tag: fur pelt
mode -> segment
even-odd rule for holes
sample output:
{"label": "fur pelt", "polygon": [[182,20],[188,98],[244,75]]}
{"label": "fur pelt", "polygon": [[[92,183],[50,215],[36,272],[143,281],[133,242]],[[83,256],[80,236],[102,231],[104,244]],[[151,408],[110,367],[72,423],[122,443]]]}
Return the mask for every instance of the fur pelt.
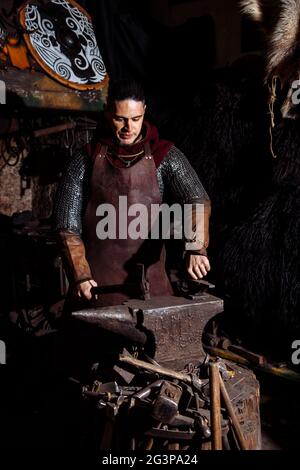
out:
{"label": "fur pelt", "polygon": [[270,155],[269,122],[267,116],[267,100],[261,83],[244,80],[234,81],[228,72],[225,78],[201,87],[193,102],[187,104],[187,109],[177,113],[171,124],[176,143],[192,162],[212,201],[211,240],[209,251],[212,266],[211,279],[226,299],[231,298],[225,305],[225,314],[230,317],[232,312],[234,325],[247,333],[255,346],[258,342],[258,335],[269,344],[291,338],[300,328],[300,274],[299,269],[300,249],[300,122],[281,118],[273,131],[273,144],[276,160]]}
{"label": "fur pelt", "polygon": [[242,0],[240,3],[242,12],[246,14],[255,20],[260,22],[266,33],[266,53],[267,57],[266,80],[273,76],[278,76],[283,85],[299,78],[299,60],[298,60],[300,48],[300,0]]}
{"label": "fur pelt", "polygon": [[300,246],[299,240],[300,220],[300,191],[298,186],[287,185],[278,188],[258,206],[253,215],[244,223],[234,228],[228,234],[222,250],[220,249],[226,295],[230,295],[231,303],[234,307],[233,311],[238,313],[236,320],[246,324],[247,333],[257,332],[252,337],[252,343],[256,344],[259,334],[269,345],[274,339],[283,338],[296,339],[300,331],[300,299],[299,268]]}
{"label": "fur pelt", "polygon": [[294,186],[300,186],[300,124],[299,120],[282,119],[275,128],[273,134],[274,144],[274,148],[278,158],[273,162],[274,166],[273,173],[273,182],[279,186],[282,184],[291,184],[291,188]]}
{"label": "fur pelt", "polygon": [[266,49],[265,53],[266,61],[265,82],[269,84],[270,90],[270,98],[276,93],[280,103],[282,116],[288,118],[295,119],[299,119],[300,109],[298,105],[298,90],[297,93],[296,102],[292,99],[295,89],[299,90],[300,67],[300,0],[243,0],[240,2],[242,11],[253,19],[260,22],[266,34]]}
{"label": "fur pelt", "polygon": [[232,76],[230,70],[226,70],[223,75],[214,82],[203,84],[191,102],[186,103],[186,108],[174,114],[169,126],[172,130],[169,136],[174,139],[176,144],[187,156],[196,170],[212,201],[212,238],[221,231],[241,221],[255,206],[265,193],[267,186],[266,182],[271,180],[271,167],[272,159],[268,150],[268,129],[265,121],[267,112],[266,99],[261,84],[257,83],[240,81],[236,82]]}

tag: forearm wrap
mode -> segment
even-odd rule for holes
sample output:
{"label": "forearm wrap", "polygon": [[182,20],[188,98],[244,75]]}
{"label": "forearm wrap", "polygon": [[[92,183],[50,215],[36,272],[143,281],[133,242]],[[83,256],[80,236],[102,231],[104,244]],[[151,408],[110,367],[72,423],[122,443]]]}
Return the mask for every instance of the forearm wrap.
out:
{"label": "forearm wrap", "polygon": [[86,258],[85,249],[83,242],[79,235],[69,231],[59,231],[58,233],[57,240],[65,271],[70,284],[71,285],[75,285],[81,282],[92,279],[92,275],[89,264]]}
{"label": "forearm wrap", "polygon": [[[194,251],[197,250],[202,254],[206,255],[206,250],[209,244],[209,222],[211,211],[210,201],[193,201],[192,206],[192,230],[194,235],[193,239],[186,240],[185,248],[188,252],[190,250]],[[199,204],[201,204],[201,211],[198,210]],[[199,212],[202,214],[199,217]]]}

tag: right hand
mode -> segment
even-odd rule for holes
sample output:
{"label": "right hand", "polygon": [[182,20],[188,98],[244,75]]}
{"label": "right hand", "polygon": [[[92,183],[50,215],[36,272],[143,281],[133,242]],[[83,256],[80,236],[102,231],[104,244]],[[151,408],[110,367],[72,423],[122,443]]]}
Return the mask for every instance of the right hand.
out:
{"label": "right hand", "polygon": [[81,283],[76,287],[76,291],[75,292],[78,297],[88,300],[91,300],[92,296],[91,289],[98,286],[97,282],[92,279],[91,280],[85,281]]}
{"label": "right hand", "polygon": [[208,272],[211,269],[209,261],[206,255],[194,255],[192,254],[187,256],[187,270],[190,276],[195,280],[199,280],[206,276]]}

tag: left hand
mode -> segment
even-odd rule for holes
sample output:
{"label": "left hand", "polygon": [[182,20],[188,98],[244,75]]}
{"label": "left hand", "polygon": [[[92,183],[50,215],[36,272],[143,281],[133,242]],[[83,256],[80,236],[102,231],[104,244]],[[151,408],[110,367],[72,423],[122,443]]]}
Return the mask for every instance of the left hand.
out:
{"label": "left hand", "polygon": [[203,278],[203,277],[207,275],[208,271],[210,271],[210,264],[208,259],[207,256],[203,255],[199,255],[189,254],[187,252],[187,260],[186,258],[187,266],[187,271],[194,280],[198,280]]}

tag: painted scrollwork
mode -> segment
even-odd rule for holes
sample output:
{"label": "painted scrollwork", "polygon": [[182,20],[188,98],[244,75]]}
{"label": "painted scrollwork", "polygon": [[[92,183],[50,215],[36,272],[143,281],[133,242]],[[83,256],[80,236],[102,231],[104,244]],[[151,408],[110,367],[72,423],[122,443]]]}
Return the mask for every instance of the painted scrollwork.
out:
{"label": "painted scrollwork", "polygon": [[37,3],[26,3],[23,13],[24,26],[28,34],[27,38],[30,42],[29,46],[39,64],[52,72],[51,75],[64,83],[79,89],[94,88],[106,79],[106,69],[101,55],[90,19],[81,7],[72,2],[65,0],[51,0],[50,4],[46,7]]}

